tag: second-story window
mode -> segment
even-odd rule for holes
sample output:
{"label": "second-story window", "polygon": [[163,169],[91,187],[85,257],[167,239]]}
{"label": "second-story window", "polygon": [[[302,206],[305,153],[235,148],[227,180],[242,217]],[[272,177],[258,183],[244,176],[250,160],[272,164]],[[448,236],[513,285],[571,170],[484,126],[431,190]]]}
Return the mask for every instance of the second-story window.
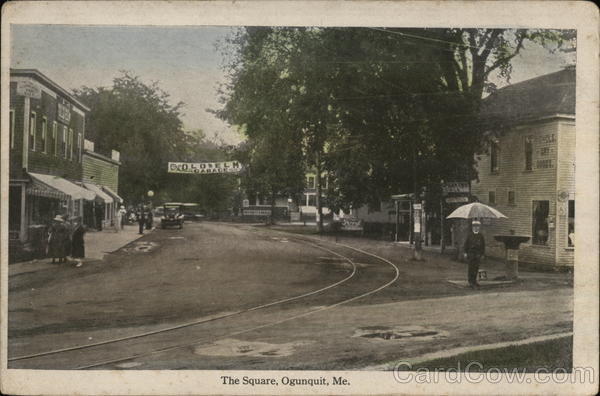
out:
{"label": "second-story window", "polygon": [[52,154],[56,156],[57,154],[58,156],[58,145],[57,126],[57,122],[55,121],[53,121],[52,132],[52,150],[53,150]]}
{"label": "second-story window", "polygon": [[36,113],[32,112],[30,116],[29,131],[29,148],[31,151],[35,151],[36,135]]}
{"label": "second-story window", "polygon": [[73,130],[71,129],[69,129],[69,159],[72,160],[73,160],[73,153],[74,139]]}
{"label": "second-story window", "polygon": [[77,135],[77,160],[78,162],[81,160],[82,146],[82,135],[83,134],[79,133]]}
{"label": "second-story window", "polygon": [[497,173],[499,168],[499,145],[498,141],[494,140],[491,142],[490,151],[490,171],[493,173]]}
{"label": "second-story window", "polygon": [[48,118],[44,117],[42,118],[42,122],[41,129],[42,127],[41,134],[41,142],[42,152],[47,153],[47,142],[48,138],[47,133],[47,119]]}
{"label": "second-story window", "polygon": [[68,148],[67,139],[67,127],[63,125],[62,130],[61,149],[62,156],[66,159],[67,157],[67,146]]}
{"label": "second-story window", "polygon": [[495,205],[496,203],[496,192],[494,191],[489,191],[488,194],[488,203],[491,205]]}
{"label": "second-story window", "polygon": [[9,122],[10,146],[11,149],[14,148],[14,139],[15,141],[14,134],[14,122],[15,112],[14,110],[10,110],[9,118]]}
{"label": "second-story window", "polygon": [[525,170],[530,171],[532,170],[533,158],[533,140],[531,136],[527,136],[525,139],[524,149],[525,153]]}

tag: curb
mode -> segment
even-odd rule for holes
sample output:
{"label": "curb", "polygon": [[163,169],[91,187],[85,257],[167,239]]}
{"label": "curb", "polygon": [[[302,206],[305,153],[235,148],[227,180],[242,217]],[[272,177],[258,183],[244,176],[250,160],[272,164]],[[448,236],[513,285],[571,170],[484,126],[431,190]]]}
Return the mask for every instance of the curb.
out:
{"label": "curb", "polygon": [[479,351],[496,349],[511,346],[527,345],[533,343],[557,339],[566,337],[573,336],[573,332],[567,332],[563,333],[558,333],[550,335],[533,337],[525,339],[488,344],[455,348],[443,351],[430,353],[415,357],[374,366],[369,366],[360,370],[371,371],[390,371],[395,369],[399,364],[407,365],[412,365],[443,358],[448,358],[466,353]]}

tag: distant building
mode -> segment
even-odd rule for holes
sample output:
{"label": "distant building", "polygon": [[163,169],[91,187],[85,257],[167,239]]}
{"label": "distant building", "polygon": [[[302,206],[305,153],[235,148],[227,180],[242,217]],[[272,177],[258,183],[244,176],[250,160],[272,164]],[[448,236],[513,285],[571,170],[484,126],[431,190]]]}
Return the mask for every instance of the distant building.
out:
{"label": "distant building", "polygon": [[91,203],[84,204],[84,217],[86,224],[94,225],[96,227],[106,227],[114,224],[114,219],[119,206],[124,201],[118,194],[119,169],[121,164],[119,160],[120,156],[118,151],[112,150],[112,154],[110,158],[94,151],[94,146],[93,142],[86,140],[84,146],[84,150],[82,160],[82,180],[84,187],[96,193],[96,198],[93,206]]}
{"label": "distant building", "polygon": [[564,70],[511,85],[499,90],[485,99],[483,114],[499,126],[499,132],[490,141],[487,153],[477,156],[478,180],[472,183],[472,194],[482,202],[496,208],[506,215],[508,219],[485,221],[482,228],[490,254],[497,257],[504,257],[503,246],[492,237],[498,234],[530,235],[532,239],[521,247],[519,260],[527,262],[551,266],[572,266],[574,257],[575,209],[575,68],[569,68]]}

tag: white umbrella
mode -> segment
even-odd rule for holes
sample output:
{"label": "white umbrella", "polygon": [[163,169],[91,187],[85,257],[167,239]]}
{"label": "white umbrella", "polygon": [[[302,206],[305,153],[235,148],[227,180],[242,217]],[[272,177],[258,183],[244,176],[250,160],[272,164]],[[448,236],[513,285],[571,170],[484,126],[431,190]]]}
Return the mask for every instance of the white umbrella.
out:
{"label": "white umbrella", "polygon": [[466,219],[475,218],[508,218],[504,214],[493,208],[484,204],[478,202],[467,204],[462,206],[453,211],[447,218],[462,218]]}

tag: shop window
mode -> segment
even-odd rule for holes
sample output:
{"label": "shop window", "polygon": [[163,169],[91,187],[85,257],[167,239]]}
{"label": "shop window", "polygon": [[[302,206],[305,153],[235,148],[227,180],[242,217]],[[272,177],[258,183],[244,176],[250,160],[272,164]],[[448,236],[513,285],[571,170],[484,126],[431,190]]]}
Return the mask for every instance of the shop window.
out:
{"label": "shop window", "polygon": [[48,118],[44,117],[42,119],[42,123],[41,128],[42,126],[41,135],[41,140],[42,152],[47,153],[47,119]]}
{"label": "shop window", "polygon": [[496,192],[494,191],[489,191],[488,196],[488,202],[491,206],[492,205],[496,204]]}
{"label": "shop window", "polygon": [[525,170],[530,171],[532,170],[533,158],[533,137],[529,136],[525,138]]}
{"label": "shop window", "polygon": [[508,205],[514,205],[516,204],[516,200],[515,191],[508,191],[508,195],[507,199]]}
{"label": "shop window", "polygon": [[545,200],[538,201],[532,201],[532,243],[536,245],[547,245],[549,230],[548,224],[549,208],[549,201]]}
{"label": "shop window", "polygon": [[315,176],[307,176],[307,180],[306,187],[310,189],[314,189],[315,187]]}
{"label": "shop window", "polygon": [[63,125],[62,130],[61,149],[62,156],[66,159],[67,157],[67,127]]}
{"label": "shop window", "polygon": [[575,201],[573,200],[569,200],[568,203],[568,234],[567,232],[568,240],[568,246],[570,247],[574,247],[575,239]]}
{"label": "shop window", "polygon": [[31,151],[35,151],[36,133],[36,113],[32,112],[30,115],[29,132],[29,148]]}
{"label": "shop window", "polygon": [[58,153],[58,146],[57,127],[57,122],[55,121],[53,121],[52,134],[52,142],[53,152],[52,154],[56,156]]}
{"label": "shop window", "polygon": [[15,114],[14,110],[10,110],[9,117],[9,134],[10,148],[14,148],[14,139],[15,141],[14,134],[14,120]]}
{"label": "shop window", "polygon": [[490,153],[490,169],[491,173],[497,173],[499,169],[499,145],[498,141],[493,141],[491,142]]}

